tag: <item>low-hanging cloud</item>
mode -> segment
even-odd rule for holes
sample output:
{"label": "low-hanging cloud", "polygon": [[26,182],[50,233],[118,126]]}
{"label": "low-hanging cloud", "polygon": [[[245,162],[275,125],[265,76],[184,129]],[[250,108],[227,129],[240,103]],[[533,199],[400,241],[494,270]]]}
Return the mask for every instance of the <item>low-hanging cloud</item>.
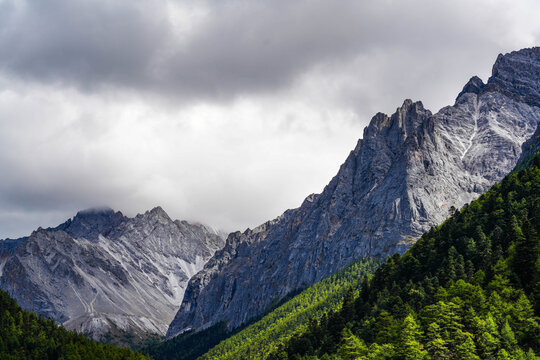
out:
{"label": "low-hanging cloud", "polygon": [[0,237],[24,235],[38,226],[52,226],[85,206],[108,205],[132,215],[159,204],[175,217],[201,221],[230,231],[253,226],[280,214],[285,208],[297,206],[308,193],[321,191],[354,145],[371,116],[378,111],[391,112],[406,98],[421,100],[433,110],[450,103],[470,76],[478,74],[485,80],[498,53],[538,44],[540,37],[540,5],[533,1],[355,1],[339,0],[262,1],[72,0],[0,0],[0,230]]}

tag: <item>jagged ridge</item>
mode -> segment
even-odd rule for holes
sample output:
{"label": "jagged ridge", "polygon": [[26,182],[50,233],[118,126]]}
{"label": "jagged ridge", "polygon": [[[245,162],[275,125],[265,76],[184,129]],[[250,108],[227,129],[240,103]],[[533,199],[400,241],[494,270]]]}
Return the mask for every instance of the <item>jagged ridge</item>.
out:
{"label": "jagged ridge", "polygon": [[158,207],[132,218],[108,208],[93,209],[79,212],[76,216],[55,228],[39,229],[26,238],[0,242],[0,287],[10,293],[23,308],[51,318],[69,328],[91,335],[96,339],[102,339],[110,330],[117,329],[141,336],[147,333],[164,334],[182,298],[188,279],[202,268],[204,264],[224,242],[220,236],[205,226],[181,221],[172,221],[162,208]]}
{"label": "jagged ridge", "polygon": [[230,330],[259,314],[271,301],[283,297],[291,291],[308,286],[340,269],[359,257],[380,256],[403,251],[429,228],[442,222],[451,212],[474,199],[499,180],[514,167],[521,152],[521,145],[534,131],[540,118],[538,103],[540,88],[540,50],[534,47],[498,57],[493,69],[493,75],[485,85],[476,78],[471,79],[453,105],[443,108],[434,116],[419,103],[408,100],[391,116],[379,113],[372,119],[363,136],[336,175],[321,194],[308,196],[300,208],[287,211],[279,218],[256,229],[230,234],[225,245],[189,283],[180,309],[167,333],[168,338],[188,329],[200,330],[224,320]]}

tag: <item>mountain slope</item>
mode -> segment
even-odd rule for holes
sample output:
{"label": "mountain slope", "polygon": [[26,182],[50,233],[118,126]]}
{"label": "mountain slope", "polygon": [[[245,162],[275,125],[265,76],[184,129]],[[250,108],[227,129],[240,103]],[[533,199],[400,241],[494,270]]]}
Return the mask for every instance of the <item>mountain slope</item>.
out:
{"label": "mountain slope", "polygon": [[43,360],[70,359],[104,359],[143,360],[148,358],[127,349],[121,349],[108,345],[99,344],[81,335],[68,331],[49,320],[37,317],[34,313],[23,311],[11,297],[5,292],[0,289],[0,358],[4,360],[36,359]]}
{"label": "mountain slope", "polygon": [[163,335],[180,303],[187,282],[223,244],[223,239],[213,231],[201,225],[171,220],[163,210],[159,207],[131,219],[110,209],[94,209],[80,212],[73,218],[55,228],[39,229],[25,239],[0,241],[0,286],[14,297],[22,307],[51,318],[69,328],[91,335],[96,339],[107,340],[113,332],[126,332],[143,338],[147,333]]}
{"label": "mountain slope", "polygon": [[[198,359],[208,359],[264,359],[271,353],[277,350],[292,337],[298,339],[303,333],[311,331],[315,323],[320,320],[322,315],[340,308],[346,296],[358,295],[358,289],[367,285],[362,283],[368,281],[369,277],[365,279],[365,273],[371,274],[379,262],[373,259],[367,260],[361,260],[308,288],[248,327],[230,336],[212,348]],[[155,359],[196,359],[186,351],[177,351],[186,347],[182,341],[187,335],[183,335],[162,343],[149,352]],[[538,168],[540,165],[540,144],[539,140],[540,130],[540,124],[537,132],[522,146],[523,150],[520,161],[513,172],[531,167],[536,159]],[[209,339],[202,334],[210,332],[212,327],[200,333],[188,335],[193,338],[199,336],[198,345],[206,344],[200,339]],[[217,342],[210,343],[206,342],[207,349]]]}
{"label": "mountain slope", "polygon": [[300,288],[304,288],[335,272],[359,258],[404,252],[421,234],[442,221],[456,209],[476,198],[511,170],[520,156],[522,143],[534,132],[540,119],[540,47],[499,56],[493,68],[493,74],[486,85],[476,77],[472,78],[459,95],[455,104],[444,108],[434,115],[419,102],[407,101],[391,116],[379,113],[372,119],[363,136],[336,175],[320,194],[308,196],[299,208],[286,211],[282,216],[255,229],[230,234],[225,245],[189,283],[181,307],[167,333],[169,338],[189,329],[200,330],[224,321],[229,329],[234,329],[260,313],[269,304]]}
{"label": "mountain slope", "polygon": [[536,131],[530,139],[526,141],[522,147],[523,151],[521,155],[519,160],[518,165],[515,170],[516,171],[526,168],[532,165],[533,160],[540,151],[540,124],[539,124]]}
{"label": "mountain slope", "polygon": [[[284,342],[294,335],[301,334],[308,329],[311,323],[318,320],[326,313],[337,310],[341,307],[343,298],[347,296],[350,290],[360,287],[361,283],[365,275],[373,273],[380,264],[381,259],[360,259],[346,268],[314,284],[271,312],[260,320],[222,342],[198,359],[262,359]],[[157,359],[159,358],[152,354]]]}
{"label": "mountain slope", "polygon": [[345,301],[341,310],[325,318],[302,335],[293,338],[284,346],[270,355],[270,359],[324,358],[343,359],[537,359],[534,353],[540,352],[540,230],[540,157],[537,156],[531,168],[510,175],[477,200],[466,206],[442,225],[428,232],[403,256],[395,255],[379,268],[372,279],[362,284],[356,301]]}

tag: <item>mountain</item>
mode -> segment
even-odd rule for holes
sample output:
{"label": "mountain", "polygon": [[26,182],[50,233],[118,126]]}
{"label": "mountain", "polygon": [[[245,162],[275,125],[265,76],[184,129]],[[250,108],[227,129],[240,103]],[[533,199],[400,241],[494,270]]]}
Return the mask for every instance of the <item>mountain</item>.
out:
{"label": "mountain", "polygon": [[101,359],[144,360],[149,358],[125,348],[116,348],[110,345],[104,345],[93,341],[82,335],[68,331],[51,320],[41,318],[32,313],[22,310],[14,300],[5,292],[0,289],[0,358],[4,360],[36,359],[43,360],[72,359]]}
{"label": "mountain", "polygon": [[444,108],[434,115],[420,103],[407,100],[393,115],[376,114],[339,171],[321,193],[308,196],[299,208],[288,210],[281,216],[254,229],[230,234],[225,245],[189,283],[181,306],[167,333],[169,338],[190,329],[198,331],[222,322],[231,330],[245,323],[272,303],[292,292],[306,287],[337,271],[358,258],[403,253],[424,232],[443,221],[458,208],[478,197],[512,169],[520,156],[522,143],[534,133],[540,118],[540,48],[530,48],[498,56],[491,75],[486,85],[476,76],[466,84],[453,105]]}
{"label": "mountain", "polygon": [[[269,354],[277,352],[293,336],[296,342],[305,333],[313,332],[314,325],[322,319],[326,313],[335,312],[341,308],[344,302],[350,302],[351,297],[358,296],[358,290],[366,286],[372,277],[365,274],[372,274],[377,268],[380,260],[372,258],[368,260],[361,259],[342,270],[316,283],[292,298],[254,323],[220,342],[207,343],[206,349],[211,349],[201,356],[199,360],[210,359],[215,360],[244,359],[265,359]],[[183,334],[158,345],[156,350],[148,352],[157,360],[164,359],[196,359],[188,356],[189,352],[179,352],[178,349],[182,346],[179,342],[190,335]],[[534,163],[536,157],[537,165],[540,169],[540,129],[528,141],[524,143],[521,158],[513,172],[530,168]],[[211,327],[201,333],[213,330]],[[206,335],[205,339],[212,338]],[[378,359],[383,357],[373,356]]]}
{"label": "mountain", "polygon": [[[356,260],[353,264],[322,280],[309,287],[269,313],[260,320],[250,325],[238,333],[221,342],[199,358],[199,360],[209,360],[262,359],[294,335],[302,334],[307,331],[314,322],[322,318],[326,313],[340,309],[344,298],[351,295],[351,290],[360,287],[365,276],[373,273],[382,263],[381,259],[372,258]],[[163,359],[175,359],[174,354],[166,354],[169,356],[158,356],[152,352],[151,354],[156,360]],[[168,340],[172,342],[179,337]]]}
{"label": "mountain", "polygon": [[93,209],[79,212],[75,217],[54,228],[36,230],[28,238],[0,241],[0,288],[6,291],[17,300],[21,307],[49,317],[67,328],[91,335],[94,339],[109,340],[116,335],[128,333],[136,338],[151,334],[164,335],[182,299],[187,282],[224,243],[222,237],[213,230],[203,225],[171,220],[162,208],[158,207],[131,218],[107,208]]}
{"label": "mountain", "polygon": [[259,319],[255,319],[246,327],[233,334],[226,331],[222,324],[218,324],[197,333],[189,332],[157,344],[153,344],[142,350],[157,360],[176,360],[233,359],[260,359],[264,357],[293,335],[303,333],[308,328],[309,323],[320,318],[326,313],[340,308],[343,298],[351,288],[359,287],[361,281],[366,274],[372,274],[382,263],[381,259],[372,258],[358,260],[344,269],[316,283],[298,294],[291,294],[276,304],[271,304],[265,311]]}
{"label": "mountain", "polygon": [[521,170],[519,169],[525,168],[531,165],[533,160],[540,151],[540,124],[539,124],[536,131],[530,139],[525,142],[522,146],[523,150],[518,163],[516,170]]}
{"label": "mountain", "polygon": [[379,268],[372,279],[363,281],[356,299],[344,299],[341,310],[331,313],[311,326],[304,334],[292,337],[284,345],[270,354],[269,359],[433,359],[537,359],[540,352],[540,238],[540,155],[537,155],[529,168],[511,174],[478,199],[462,209],[440,226],[428,232],[402,256],[395,255]]}

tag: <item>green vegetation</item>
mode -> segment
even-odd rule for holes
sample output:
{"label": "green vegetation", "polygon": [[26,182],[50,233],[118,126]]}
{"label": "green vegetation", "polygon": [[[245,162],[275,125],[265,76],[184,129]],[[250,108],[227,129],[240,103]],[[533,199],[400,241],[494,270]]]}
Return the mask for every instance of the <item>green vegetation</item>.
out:
{"label": "green vegetation", "polygon": [[[540,135],[532,138],[530,143],[527,149],[524,149],[524,155],[520,162],[513,171],[516,172],[523,170],[532,166],[534,161],[540,161],[538,155],[540,155]],[[540,130],[540,124],[539,127]],[[538,129],[537,132],[538,134]]]}
{"label": "green vegetation", "polygon": [[278,301],[273,301],[265,310],[261,315],[252,319],[246,324],[229,332],[224,322],[219,323],[199,332],[188,331],[164,342],[149,344],[145,347],[141,348],[141,351],[150,355],[155,359],[172,360],[194,360],[222,341],[241,331],[251,324],[256,322],[290,299],[295,296],[298,292],[292,292],[284,298]]}
{"label": "green vegetation", "polygon": [[402,256],[395,255],[379,268],[371,279],[366,277],[361,283],[356,295],[345,297],[341,309],[324,316],[318,321],[312,322],[307,330],[292,338],[270,354],[269,359],[536,359],[540,349],[540,160],[537,156],[530,164],[534,167],[513,173],[478,199],[459,211],[442,225],[428,232]]}
{"label": "green vegetation", "polygon": [[141,351],[150,355],[155,359],[172,360],[194,360],[222,341],[241,331],[251,324],[256,322],[295,296],[299,291],[289,293],[284,299],[273,301],[265,310],[261,315],[254,318],[244,325],[231,331],[228,331],[225,323],[221,322],[199,332],[188,331],[164,342],[158,343],[151,343],[142,348]]}
{"label": "green vegetation", "polygon": [[193,360],[202,355],[216,344],[232,335],[227,331],[226,327],[222,322],[196,333],[191,331],[184,333],[164,342],[152,345],[140,351],[147,353],[155,359],[162,360]]}
{"label": "green vegetation", "polygon": [[244,325],[229,332],[224,322],[219,323],[199,332],[188,331],[164,342],[149,344],[140,350],[156,359],[171,360],[194,360],[222,341],[243,330],[244,328],[257,321],[296,295],[299,292],[292,292],[284,298],[278,301],[274,301],[264,310],[262,315],[254,318]]}
{"label": "green vegetation", "polygon": [[357,286],[359,281],[367,274],[372,273],[383,261],[375,259],[358,261],[341,271],[315,284],[311,287],[301,292],[293,292],[284,298],[269,305],[262,315],[254,319],[247,325],[232,332],[227,331],[225,324],[221,323],[196,333],[190,332],[185,333],[165,342],[148,347],[144,351],[156,359],[179,360],[194,360],[202,355],[201,359],[219,358],[232,359],[262,358],[284,341],[294,335],[302,332],[307,328],[310,319],[318,319],[325,313],[339,308],[348,289]]}
{"label": "green vegetation", "polygon": [[58,325],[52,320],[39,317],[32,313],[21,309],[8,293],[0,290],[0,359],[7,360],[33,359],[38,360],[52,359],[67,360],[116,359],[121,360],[143,360],[149,358],[128,349],[116,348],[111,345],[104,345],[90,340],[82,335],[69,331]]}
{"label": "green vegetation", "polygon": [[346,295],[353,296],[349,289],[358,287],[360,281],[365,275],[373,272],[381,264],[380,260],[371,259],[358,261],[341,271],[315,284],[294,297],[265,316],[260,320],[222,342],[199,359],[261,359],[265,357],[282,343],[295,334],[300,334],[308,328],[310,323],[320,318],[327,312],[338,310],[342,304],[342,300]]}
{"label": "green vegetation", "polygon": [[[161,343],[165,336],[151,333],[139,332],[130,332],[120,329],[112,322],[108,331],[100,340],[101,343],[113,345],[117,347],[129,348],[135,351],[141,351],[153,345]],[[91,337],[91,334],[84,333],[82,334]]]}

